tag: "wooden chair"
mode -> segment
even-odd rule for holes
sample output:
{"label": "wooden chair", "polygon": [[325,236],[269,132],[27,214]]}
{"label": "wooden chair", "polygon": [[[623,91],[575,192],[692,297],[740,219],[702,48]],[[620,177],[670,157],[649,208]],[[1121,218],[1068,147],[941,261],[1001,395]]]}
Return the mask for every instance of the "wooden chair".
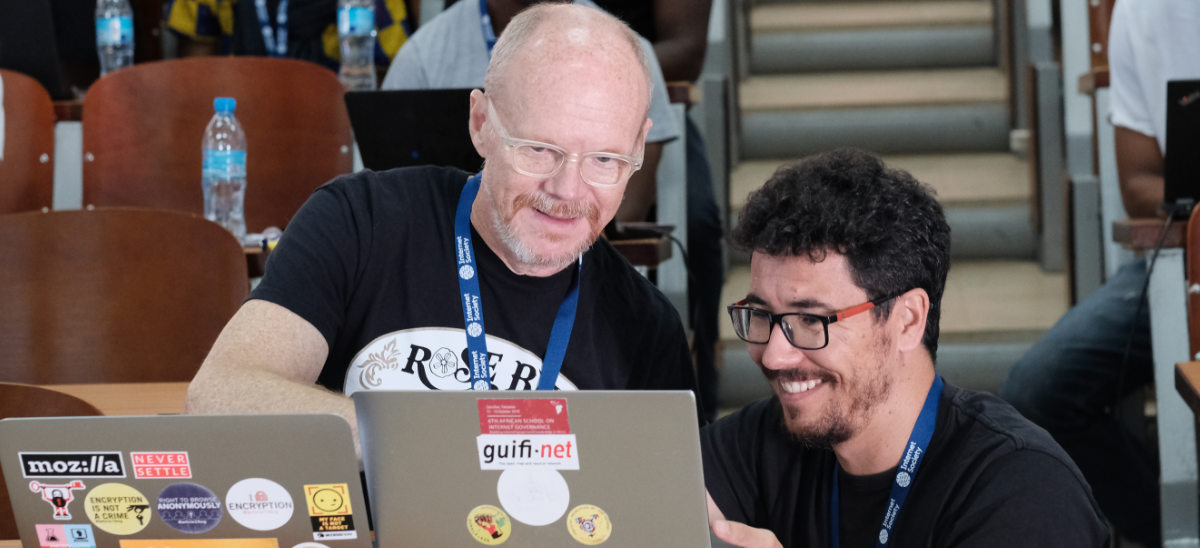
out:
{"label": "wooden chair", "polygon": [[226,322],[240,306],[248,292],[245,256],[237,240],[221,227],[193,214],[131,208],[106,209],[0,215],[0,330],[0,381],[51,384],[190,380]]}
{"label": "wooden chair", "polygon": [[237,98],[236,115],[247,135],[247,185],[245,208],[248,231],[257,232],[271,225],[283,228],[315,188],[338,175],[352,172],[351,131],[343,100],[344,90],[333,72],[315,64],[298,60],[251,57],[198,57],[141,64],[117,71],[95,82],[83,101],[83,203],[101,206],[141,206],[202,213],[201,144],[206,126],[213,114],[213,97],[226,96]]}
{"label": "wooden chair", "polygon": [[53,205],[53,157],[55,144],[54,131],[55,118],[52,101],[48,93],[35,79],[17,72],[0,69],[0,80],[3,86],[4,123],[0,130],[4,132],[3,157],[0,161],[0,213],[36,210]]}
{"label": "wooden chair", "polygon": [[1186,273],[1188,289],[1187,300],[1187,306],[1189,345],[1191,359],[1198,360],[1197,356],[1200,352],[1200,208],[1194,208],[1187,224],[1185,240],[1187,246],[1186,257]]}
{"label": "wooden chair", "polygon": [[[83,400],[71,395],[51,389],[25,384],[0,382],[0,419],[18,417],[81,416],[97,416],[102,414],[97,408]],[[19,539],[19,533],[14,522],[12,507],[4,477],[0,473],[0,539]]]}

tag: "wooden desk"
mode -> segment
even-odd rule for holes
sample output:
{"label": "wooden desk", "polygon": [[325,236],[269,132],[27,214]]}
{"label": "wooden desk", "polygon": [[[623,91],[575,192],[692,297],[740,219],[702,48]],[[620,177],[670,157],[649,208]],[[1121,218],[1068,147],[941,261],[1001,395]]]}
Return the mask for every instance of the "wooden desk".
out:
{"label": "wooden desk", "polygon": [[[1172,388],[1177,382],[1176,364],[1189,360],[1186,278],[1184,255],[1186,222],[1175,222],[1168,231],[1167,239],[1155,262],[1147,292],[1151,326],[1150,333],[1153,353],[1159,451],[1163,539],[1194,539],[1200,523],[1200,499],[1197,488],[1197,463],[1195,417],[1185,400]],[[1161,237],[1164,219],[1138,219],[1116,222],[1113,226],[1113,240],[1137,251],[1150,251]]]}
{"label": "wooden desk", "polygon": [[113,383],[91,384],[47,385],[47,387],[73,395],[82,399],[93,405],[106,415],[132,415],[183,414],[186,398],[187,382],[165,382],[163,383]]}

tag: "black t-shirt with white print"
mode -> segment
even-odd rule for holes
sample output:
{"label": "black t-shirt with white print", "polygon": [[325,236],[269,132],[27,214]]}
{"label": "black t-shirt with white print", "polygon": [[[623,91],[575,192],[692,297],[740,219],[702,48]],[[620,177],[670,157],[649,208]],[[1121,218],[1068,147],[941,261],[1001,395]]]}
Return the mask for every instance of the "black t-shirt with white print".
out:
{"label": "black t-shirt with white print", "polygon": [[[330,352],[317,382],[329,389],[345,393],[373,389],[467,390],[469,373],[453,234],[453,221],[458,198],[470,174],[451,168],[422,167],[376,172],[367,171],[340,177],[317,189],[292,220],[267,264],[266,275],[250,297],[282,305],[314,325],[327,340]],[[682,324],[668,300],[602,239],[584,254],[576,318],[556,389],[694,389],[695,382]],[[472,229],[489,355],[493,366],[493,386],[503,390],[528,390],[536,388],[553,321],[577,269],[575,265],[547,278],[524,276],[512,273]]]}

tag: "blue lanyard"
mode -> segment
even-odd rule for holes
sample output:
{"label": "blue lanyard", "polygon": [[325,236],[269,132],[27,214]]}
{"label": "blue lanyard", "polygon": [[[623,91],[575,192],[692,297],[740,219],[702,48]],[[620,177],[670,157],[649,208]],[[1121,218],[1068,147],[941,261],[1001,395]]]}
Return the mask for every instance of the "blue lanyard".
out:
{"label": "blue lanyard", "polygon": [[489,60],[497,40],[487,8],[487,0],[479,0],[481,25],[483,38],[488,52]]}
{"label": "blue lanyard", "polygon": [[[883,520],[876,546],[881,547],[887,546],[896,519],[908,495],[920,464],[927,450],[936,425],[939,402],[944,383],[940,376],[936,375],[909,439],[905,453],[899,465]],[[831,509],[831,540],[832,548],[840,548],[838,476],[841,469],[835,458],[834,464]]]}
{"label": "blue lanyard", "polygon": [[[482,302],[478,279],[480,274],[475,262],[475,256],[470,229],[470,212],[481,183],[481,174],[477,173],[468,180],[462,192],[457,206],[454,224],[455,241],[454,246],[457,259],[458,277],[471,372],[471,389],[476,390],[491,390],[491,371],[482,311]],[[539,390],[553,390],[560,370],[573,327],[578,301],[582,264],[582,255],[567,295],[559,306],[550,335],[537,388]]]}
{"label": "blue lanyard", "polygon": [[[257,16],[266,50],[270,57],[285,57],[287,53],[287,10],[289,0],[281,0],[277,8],[276,23],[276,29],[272,29],[270,22],[266,4],[266,0],[255,0]],[[278,34],[276,42],[276,31]]]}

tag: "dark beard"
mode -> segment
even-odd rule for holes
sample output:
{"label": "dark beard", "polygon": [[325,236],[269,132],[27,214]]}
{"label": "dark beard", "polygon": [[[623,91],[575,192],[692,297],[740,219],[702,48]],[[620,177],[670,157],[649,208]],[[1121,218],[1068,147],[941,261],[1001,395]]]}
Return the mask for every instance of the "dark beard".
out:
{"label": "dark beard", "polygon": [[833,425],[820,431],[809,431],[795,432],[789,426],[788,419],[796,419],[800,415],[797,410],[782,406],[781,426],[793,440],[809,448],[822,449],[830,449],[835,445],[843,442],[849,439],[853,433],[850,428],[844,421],[837,418],[831,418]]}

